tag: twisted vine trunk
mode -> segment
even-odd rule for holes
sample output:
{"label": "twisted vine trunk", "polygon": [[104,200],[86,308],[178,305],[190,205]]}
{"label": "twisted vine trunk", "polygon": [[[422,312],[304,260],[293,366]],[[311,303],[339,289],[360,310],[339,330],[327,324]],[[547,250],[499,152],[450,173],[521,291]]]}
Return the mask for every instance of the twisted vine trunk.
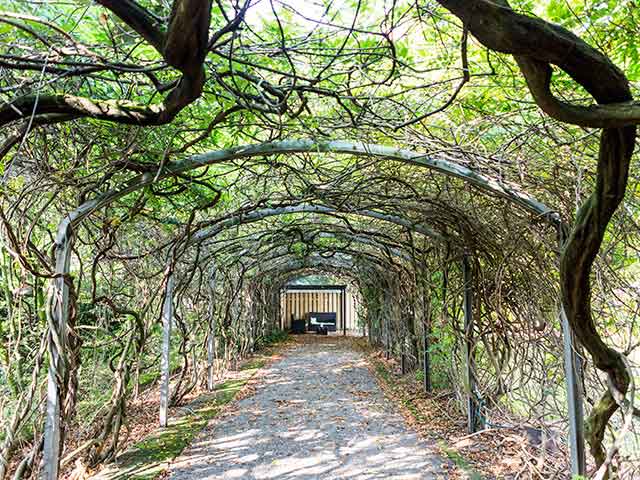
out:
{"label": "twisted vine trunk", "polygon": [[[486,0],[439,0],[440,4],[462,20],[464,26],[484,45],[493,50],[514,55],[538,106],[552,117],[562,121],[588,127],[603,128],[600,143],[595,190],[578,211],[568,239],[562,250],[560,271],[562,298],[569,322],[576,336],[592,357],[596,367],[607,374],[613,387],[623,395],[628,391],[629,379],[621,353],[606,345],[596,329],[591,307],[591,273],[593,264],[600,249],[608,224],[624,197],[636,134],[635,121],[625,113],[634,108],[627,78],[608,58],[562,27],[514,12],[505,0],[490,1]],[[609,389],[602,396],[587,420],[587,440],[598,467],[604,463],[606,455],[602,444],[606,426],[619,407]],[[568,104],[555,98],[550,89],[552,71],[551,64],[561,68],[590,93],[599,105],[585,107]]]}
{"label": "twisted vine trunk", "polygon": [[[635,127],[604,130],[601,136],[596,189],[578,212],[573,228],[561,255],[561,275],[563,299],[569,320],[577,337],[591,355],[597,368],[606,372],[615,388],[624,395],[628,391],[629,375],[624,364],[621,353],[606,345],[596,330],[591,307],[590,275],[592,266],[604,237],[607,226],[616,209],[623,200],[627,182],[628,170],[635,139]],[[592,454],[599,466],[605,461],[606,454],[602,445],[605,429],[609,420],[619,407],[608,389],[594,407],[587,422],[587,439],[590,445]]]}

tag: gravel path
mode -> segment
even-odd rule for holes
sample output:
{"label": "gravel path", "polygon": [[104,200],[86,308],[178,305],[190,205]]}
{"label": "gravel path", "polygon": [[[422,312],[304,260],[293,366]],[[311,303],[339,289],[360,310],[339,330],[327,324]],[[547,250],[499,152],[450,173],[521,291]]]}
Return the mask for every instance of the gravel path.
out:
{"label": "gravel path", "polygon": [[284,353],[284,357],[258,373],[260,377],[255,394],[238,402],[234,411],[217,420],[172,465],[170,478],[176,480],[199,479],[367,479],[424,479],[447,478],[440,470],[442,461],[405,423],[402,417],[384,396],[367,368],[362,355],[344,347],[344,341],[326,339],[321,342],[299,344]]}

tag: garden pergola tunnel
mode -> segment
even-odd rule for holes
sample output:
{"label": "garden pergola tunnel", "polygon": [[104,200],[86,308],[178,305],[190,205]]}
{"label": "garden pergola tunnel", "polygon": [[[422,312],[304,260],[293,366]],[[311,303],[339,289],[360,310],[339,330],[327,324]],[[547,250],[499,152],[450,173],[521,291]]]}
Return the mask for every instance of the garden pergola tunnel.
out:
{"label": "garden pergola tunnel", "polygon": [[[502,198],[562,231],[563,227],[554,211],[514,188],[491,179],[446,159],[434,159],[419,153],[387,147],[340,141],[316,142],[309,140],[297,140],[241,147],[194,156],[181,162],[168,164],[157,174],[144,173],[127,181],[121,188],[113,189],[83,203],[79,208],[67,215],[58,228],[55,252],[56,263],[51,313],[49,349],[50,357],[44,451],[46,479],[57,478],[60,453],[60,378],[64,378],[67,366],[69,302],[70,288],[70,261],[75,232],[83,221],[94,212],[131,193],[173,176],[204,166],[244,158],[299,153],[324,153],[352,155],[399,161],[457,178],[490,195]],[[231,214],[189,234],[184,241],[176,243],[168,255],[165,282],[164,304],[162,316],[164,328],[163,340],[160,419],[162,426],[168,423],[167,409],[169,394],[169,347],[172,321],[174,314],[173,298],[176,269],[176,256],[187,248],[205,244],[221,233],[232,228],[257,222],[269,217],[297,214],[332,215],[343,213],[358,215],[401,226],[409,231],[431,238],[433,242],[447,242],[447,235],[398,214],[394,215],[371,209],[353,209],[346,206],[322,205],[320,200],[316,204],[304,203],[262,208]],[[571,435],[572,467],[575,473],[584,472],[581,397],[575,373],[580,371],[566,316],[561,312],[564,334]],[[474,341],[471,337],[473,318],[472,294],[470,277],[465,277],[465,340],[467,344],[467,381],[469,424],[470,431],[475,431],[480,424],[475,397],[471,347]],[[458,253],[464,272],[470,273],[468,256],[462,248]],[[209,331],[208,340],[209,362],[213,355],[215,332]],[[375,246],[376,240],[366,236],[358,240]],[[212,386],[211,367],[209,363],[208,384]],[[214,283],[217,270],[213,268],[210,279]],[[353,260],[353,253],[346,252],[344,258]],[[286,258],[286,251],[277,257]]]}
{"label": "garden pergola tunnel", "polygon": [[[422,362],[425,390],[448,389],[458,410],[466,410],[470,431],[485,421],[537,429],[560,441],[557,462],[537,461],[533,446],[519,457],[532,475],[555,478],[568,474],[566,444],[571,444],[571,472],[597,478],[637,479],[640,471],[640,413],[635,407],[639,357],[640,174],[633,161],[640,121],[640,69],[635,39],[640,31],[637,2],[482,0],[307,2],[301,0],[169,1],[9,2],[0,9],[0,158],[3,162],[0,201],[0,476],[55,478],[72,470],[77,477],[114,459],[129,440],[122,433],[147,381],[162,370],[161,422],[170,424],[169,409],[200,389],[212,389],[220,372],[276,338],[280,292],[294,273],[328,272],[358,289],[369,345],[398,363],[400,372],[414,373]],[[586,461],[582,437],[590,444]]]}

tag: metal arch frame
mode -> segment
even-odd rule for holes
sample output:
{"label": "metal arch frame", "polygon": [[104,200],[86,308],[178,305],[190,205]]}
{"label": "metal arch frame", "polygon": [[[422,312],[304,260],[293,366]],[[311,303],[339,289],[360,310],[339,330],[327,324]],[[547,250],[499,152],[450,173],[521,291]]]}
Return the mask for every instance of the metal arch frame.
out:
{"label": "metal arch frame", "polygon": [[466,167],[445,159],[435,159],[426,154],[388,146],[338,140],[332,141],[319,141],[301,139],[242,146],[195,155],[184,160],[168,164],[157,174],[147,172],[129,179],[120,188],[112,189],[87,201],[64,217],[58,226],[55,242],[55,276],[53,280],[53,300],[48,344],[49,356],[49,365],[47,387],[47,400],[43,452],[44,465],[43,478],[53,480],[58,478],[60,454],[60,403],[57,376],[63,374],[66,367],[64,360],[68,339],[67,325],[69,312],[69,292],[66,283],[69,279],[71,250],[75,229],[81,222],[98,209],[156,182],[200,167],[239,159],[280,154],[307,153],[326,153],[376,157],[424,167],[446,175],[458,178],[473,185],[486,192],[506,199],[555,225],[562,224],[559,215],[553,210],[515,187],[482,175]]}
{"label": "metal arch frame", "polygon": [[430,237],[438,241],[445,241],[445,237],[436,232],[432,229],[422,224],[414,223],[400,216],[392,215],[372,210],[364,209],[349,211],[333,207],[311,203],[293,203],[289,205],[271,208],[269,207],[245,213],[230,216],[222,220],[215,225],[200,230],[189,237],[187,245],[193,245],[215,236],[224,230],[238,225],[251,223],[259,221],[269,217],[295,213],[341,214],[346,214],[363,216],[385,221],[408,228],[416,232]]}
{"label": "metal arch frame", "polygon": [[262,276],[268,273],[276,272],[285,279],[276,281],[277,288],[281,288],[290,277],[306,270],[321,271],[325,273],[339,271],[344,275],[352,279],[352,281],[358,282],[358,277],[351,274],[347,268],[353,268],[355,264],[348,265],[340,262],[334,262],[335,257],[321,257],[313,259],[314,265],[309,265],[309,259],[307,256],[306,263],[302,259],[296,258],[282,269],[271,268],[265,271],[260,271],[256,273],[256,277]]}
{"label": "metal arch frame", "polygon": [[[578,470],[584,463],[584,445],[582,421],[583,417],[582,396],[580,391],[576,384],[576,377],[581,374],[579,364],[580,360],[575,351],[573,335],[566,321],[564,311],[561,306],[560,314],[565,362],[566,378],[566,386],[568,393],[568,401],[570,416],[570,427],[572,451],[572,464],[574,470]],[[465,310],[466,374],[469,391],[468,396],[468,429],[472,433],[485,426],[482,419],[478,417],[478,408],[475,392],[473,373],[473,303],[470,299],[473,294],[471,282],[469,260],[468,256],[464,254],[462,270],[465,274],[465,291],[464,298]],[[278,214],[277,209],[266,209],[262,211],[254,211],[250,218],[228,217],[229,225],[220,225],[208,230],[196,233],[192,239],[202,241],[215,235],[229,226],[253,222]],[[329,232],[328,236],[336,238],[341,236],[356,243],[366,244],[378,250],[387,252],[405,260],[409,260],[402,248],[392,247],[378,242],[360,234],[346,234],[342,232]],[[318,208],[314,205],[313,212],[318,213],[328,213],[331,209],[327,207]],[[287,251],[274,257],[287,257]],[[299,205],[297,211],[305,211],[303,205]],[[348,212],[361,214],[367,216],[365,212]],[[388,217],[387,221],[398,223]],[[425,369],[428,361],[425,355]],[[346,253],[352,258],[352,254]]]}
{"label": "metal arch frame", "polygon": [[[412,260],[407,253],[397,248],[387,247],[365,239],[357,237],[346,237],[350,243],[357,243],[357,244],[370,246],[374,249],[370,251],[355,252],[345,247],[339,246],[332,250],[337,254],[349,255],[352,259],[356,253],[361,257],[374,257],[379,263],[388,261],[389,259],[376,253],[381,252],[386,253],[390,256],[396,257],[408,262]],[[279,258],[290,256],[291,252],[287,249],[286,245],[279,245],[270,250],[268,258],[258,253],[258,258],[252,259],[250,263],[246,266],[246,270],[250,270],[265,262]],[[252,256],[253,251],[249,248],[245,248],[236,253],[236,257]],[[202,259],[202,263],[209,261],[211,257]]]}
{"label": "metal arch frame", "polygon": [[207,284],[210,298],[209,302],[209,306],[207,314],[208,318],[208,324],[207,339],[206,343],[207,347],[207,387],[208,391],[214,391],[214,369],[213,367],[216,355],[216,338],[215,340],[216,331],[215,316],[216,312],[215,308],[217,267],[215,263],[213,262]]}
{"label": "metal arch frame", "polygon": [[[278,258],[270,259],[271,265],[268,269],[259,271],[256,276],[262,276],[269,273],[276,272],[287,275],[310,269],[328,271],[329,269],[340,270],[344,272],[349,272],[357,266],[349,256],[331,257],[324,257],[315,255],[303,258],[297,258],[293,259],[282,256]],[[356,280],[356,277],[347,273],[348,276]]]}
{"label": "metal arch frame", "polygon": [[[308,259],[304,261],[297,259],[292,261],[291,259],[284,262],[279,262],[279,264],[262,273],[278,272],[278,273],[287,275],[295,273],[311,269],[311,270],[328,272],[338,270],[344,271],[349,265],[339,260],[331,258],[317,257],[319,258]],[[283,289],[282,285],[273,288]]]}
{"label": "metal arch frame", "polygon": [[[404,246],[400,243],[390,244],[383,240],[379,240],[371,231],[369,234],[357,233],[353,233],[346,229],[339,228],[337,229],[329,228],[324,224],[319,224],[317,230],[309,233],[309,238],[305,237],[304,240],[312,240],[314,236],[321,238],[332,238],[340,241],[370,246],[376,250],[380,250],[409,262],[414,261],[404,250]],[[230,249],[235,247],[239,249],[241,243],[251,240],[250,238],[243,238],[238,240],[230,240],[228,245]],[[242,256],[248,254],[255,253],[255,249],[242,248],[235,256]],[[214,253],[200,259],[205,264],[215,253]],[[218,252],[223,251],[227,247],[223,246],[216,251]],[[306,235],[307,231],[302,233]]]}
{"label": "metal arch frame", "polygon": [[[368,245],[378,250],[382,250],[388,254],[398,257],[411,262],[415,261],[405,251],[405,246],[400,242],[394,242],[379,231],[367,231],[353,232],[346,228],[340,224],[326,224],[314,224],[315,230],[307,231],[302,231],[302,235],[309,235],[302,240],[314,239],[312,237],[325,238],[334,238],[340,241]],[[202,257],[200,263],[208,263],[214,257],[222,252],[226,252],[231,256],[234,249],[233,255],[240,256],[256,253],[255,245],[250,248],[243,247],[242,243],[249,242],[262,241],[263,236],[271,238],[269,230],[264,230],[238,239],[220,240],[220,246],[212,252]]]}
{"label": "metal arch frame", "polygon": [[161,427],[166,427],[168,423],[169,392],[170,372],[170,348],[171,332],[175,308],[173,301],[173,296],[175,285],[174,274],[169,267],[167,274],[167,278],[162,309],[162,320],[163,328],[161,360],[160,394],[159,417],[159,423]]}

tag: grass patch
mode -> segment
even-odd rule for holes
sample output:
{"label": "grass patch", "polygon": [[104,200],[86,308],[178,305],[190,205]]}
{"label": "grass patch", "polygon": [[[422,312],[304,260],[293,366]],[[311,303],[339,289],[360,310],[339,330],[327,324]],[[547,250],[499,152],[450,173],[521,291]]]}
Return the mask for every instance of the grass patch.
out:
{"label": "grass patch", "polygon": [[272,347],[290,340],[290,334],[285,330],[275,330],[264,337],[259,339],[256,346],[260,349],[268,347]]}
{"label": "grass patch", "polygon": [[439,440],[438,445],[441,451],[459,468],[464,471],[468,479],[473,480],[483,480],[483,477],[477,472],[473,468],[467,460],[458,452],[450,448],[443,442]]}
{"label": "grass patch", "polygon": [[391,388],[394,386],[390,377],[390,375],[388,371],[382,363],[377,361],[374,361],[375,367],[377,373],[387,385],[387,386]]}
{"label": "grass patch", "polygon": [[217,386],[215,391],[209,394],[203,395],[197,399],[189,406],[188,413],[178,418],[173,419],[168,427],[156,430],[151,436],[140,442],[119,457],[115,468],[108,468],[93,478],[104,480],[120,480],[124,479],[143,480],[153,480],[166,470],[168,463],[178,456],[192,441],[197,434],[204,429],[208,422],[220,412],[223,406],[232,401],[238,393],[248,382],[258,369],[265,364],[265,359],[257,359],[245,364],[241,370],[247,373],[240,379],[229,380]]}
{"label": "grass patch", "polygon": [[265,360],[263,359],[258,358],[250,361],[244,364],[244,365],[239,369],[243,371],[255,369],[256,370],[262,368],[265,364]]}

